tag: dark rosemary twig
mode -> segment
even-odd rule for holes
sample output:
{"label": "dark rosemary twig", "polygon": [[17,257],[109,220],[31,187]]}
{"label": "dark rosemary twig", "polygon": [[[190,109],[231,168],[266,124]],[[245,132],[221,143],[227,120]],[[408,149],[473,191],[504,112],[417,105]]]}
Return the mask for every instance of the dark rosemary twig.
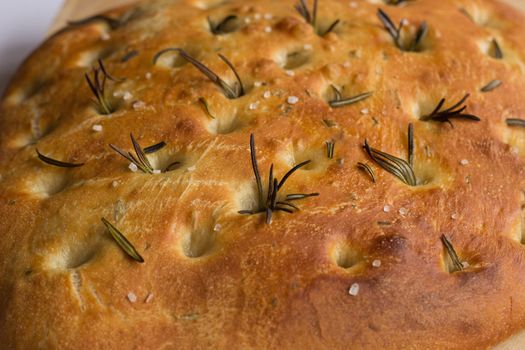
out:
{"label": "dark rosemary twig", "polygon": [[214,23],[210,18],[209,16],[207,19],[209,24],[210,30],[214,35],[220,35],[229,33],[234,31],[235,29],[230,28],[229,25],[232,22],[236,21],[239,18],[235,15],[229,15],[222,20],[217,23]]}
{"label": "dark rosemary twig", "polygon": [[144,260],[134,247],[120,231],[113,225],[109,221],[102,217],[102,221],[114,239],[123,251],[134,260],[141,263],[144,263]]}
{"label": "dark rosemary twig", "polygon": [[441,235],[441,240],[444,247],[446,251],[452,262],[455,271],[450,271],[452,272],[457,271],[461,271],[465,268],[464,267],[457,254],[453,246],[444,234]]}
{"label": "dark rosemary twig", "polygon": [[396,5],[396,6],[406,2],[412,1],[416,1],[414,0],[382,0],[388,5]]}
{"label": "dark rosemary twig", "polygon": [[[393,156],[389,154],[373,148],[369,146],[367,141],[365,138],[364,148],[371,159],[378,165],[398,178],[406,184],[410,186],[417,186],[417,179],[411,164],[403,159]],[[410,145],[411,143],[413,146],[413,128],[409,125],[409,160],[413,158],[413,150]]]}
{"label": "dark rosemary twig", "polygon": [[70,163],[57,160],[48,157],[40,153],[38,149],[36,149],[36,153],[37,153],[39,159],[45,163],[58,167],[69,168],[74,168],[79,167],[84,165],[84,163]]}
{"label": "dark rosemary twig", "polygon": [[506,123],[508,126],[512,126],[525,127],[525,120],[516,118],[508,118],[507,120],[506,118]]}
{"label": "dark rosemary twig", "polygon": [[422,43],[428,33],[428,26],[426,22],[422,22],[419,26],[414,37],[410,40],[406,41],[402,40],[401,33],[403,27],[406,21],[400,21],[399,26],[396,26],[387,14],[382,10],[378,9],[377,15],[380,20],[392,38],[395,44],[400,50],[405,51],[415,52],[419,51]]}
{"label": "dark rosemary twig", "polygon": [[138,169],[145,173],[149,174],[153,174],[154,170],[147,158],[145,152],[138,143],[134,137],[131,133],[130,136],[134,150],[135,150],[135,156],[130,152],[126,152],[116,146],[111,144],[109,145],[113,150],[132,163],[136,165]]}
{"label": "dark rosemary twig", "polygon": [[375,175],[373,171],[369,165],[361,162],[358,162],[357,165],[358,169],[359,169],[366,173],[371,179],[374,184],[376,182]]}
{"label": "dark rosemary twig", "polygon": [[253,133],[250,136],[250,148],[252,167],[255,177],[258,195],[258,199],[257,208],[253,210],[243,210],[239,211],[239,214],[247,214],[251,215],[266,212],[266,223],[271,224],[274,211],[281,211],[291,213],[300,209],[289,201],[299,200],[320,195],[318,193],[302,194],[290,194],[286,196],[286,200],[278,200],[279,189],[282,189],[288,178],[292,176],[296,171],[310,163],[309,160],[296,165],[287,172],[280,181],[274,177],[273,170],[273,164],[271,164],[269,173],[267,194],[266,201],[264,201],[263,185],[259,171],[256,156],[256,152]]}
{"label": "dark rosemary twig", "polygon": [[445,110],[441,110],[445,102],[445,98],[441,99],[440,101],[433,111],[429,114],[421,117],[420,120],[425,121],[447,122],[453,127],[454,127],[450,119],[461,119],[473,121],[480,121],[480,118],[476,116],[471,114],[463,113],[467,107],[465,104],[466,100],[469,98],[470,94],[466,94],[461,100]]}
{"label": "dark rosemary twig", "polygon": [[331,140],[326,142],[327,152],[327,156],[329,159],[333,159],[334,155],[335,143],[335,141]]}
{"label": "dark rosemary twig", "polygon": [[211,119],[215,119],[215,116],[211,113],[208,102],[207,101],[204,97],[200,97],[199,100],[199,101],[202,105],[205,111]]}
{"label": "dark rosemary twig", "polygon": [[121,59],[121,63],[125,63],[127,62],[138,55],[139,53],[139,51],[137,50],[132,50],[124,55]]}
{"label": "dark rosemary twig", "polygon": [[340,22],[339,18],[329,25],[328,29],[321,33],[319,27],[318,29],[317,24],[318,0],[313,0],[312,10],[310,10],[307,5],[305,0],[299,0],[299,2],[294,6],[299,13],[305,20],[308,23],[314,28],[318,35],[323,36],[333,31]]}
{"label": "dark rosemary twig", "polygon": [[113,30],[117,29],[122,26],[126,24],[131,20],[137,17],[137,16],[142,10],[137,8],[124,14],[124,15],[119,18],[114,18],[104,15],[96,15],[92,16],[82,19],[74,21],[68,21],[68,27],[75,27],[82,26],[96,22],[104,22]]}
{"label": "dark rosemary twig", "polygon": [[373,95],[373,92],[367,92],[356,95],[349,98],[343,99],[341,91],[336,87],[333,85],[331,85],[332,89],[334,93],[334,99],[328,102],[330,106],[334,108],[347,106],[364,100],[368,98]]}
{"label": "dark rosemary twig", "polygon": [[501,59],[504,57],[503,52],[497,40],[494,38],[492,41],[492,50],[491,55],[492,57],[497,59]]}
{"label": "dark rosemary twig", "polygon": [[481,92],[489,92],[495,89],[500,86],[501,86],[502,82],[502,81],[496,79],[491,81],[480,89]]}
{"label": "dark rosemary twig", "polygon": [[144,148],[144,150],[143,150],[145,154],[149,154],[154,153],[164,148],[167,144],[163,141],[161,141],[161,142],[151,146]]}
{"label": "dark rosemary twig", "polygon": [[95,102],[97,105],[99,113],[106,115],[112,114],[115,110],[111,104],[106,94],[106,83],[108,79],[112,81],[116,80],[112,76],[108,74],[103,64],[102,60],[98,59],[98,67],[92,67],[92,74],[93,75],[92,79],[88,73],[84,74],[89,87],[95,98]]}
{"label": "dark rosemary twig", "polygon": [[409,122],[408,131],[408,161],[409,165],[413,168],[414,164],[414,131],[413,124]]}
{"label": "dark rosemary twig", "polygon": [[244,95],[244,86],[242,81],[238,73],[231,62],[227,58],[221,54],[218,54],[219,58],[231,69],[235,76],[237,81],[233,86],[227,83],[222,79],[218,75],[212,71],[206,66],[194,58],[182,49],[179,48],[165,49],[164,52],[173,51],[178,51],[183,58],[190,63],[214,83],[221,88],[223,92],[228,98],[233,99],[238,98]]}

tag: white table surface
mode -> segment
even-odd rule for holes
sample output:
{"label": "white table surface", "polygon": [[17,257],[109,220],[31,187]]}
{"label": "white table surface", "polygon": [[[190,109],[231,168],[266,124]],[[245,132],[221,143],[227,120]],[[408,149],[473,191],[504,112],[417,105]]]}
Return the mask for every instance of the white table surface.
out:
{"label": "white table surface", "polygon": [[62,4],[63,0],[0,0],[0,96],[3,91],[14,71],[26,56],[41,43],[49,27]]}

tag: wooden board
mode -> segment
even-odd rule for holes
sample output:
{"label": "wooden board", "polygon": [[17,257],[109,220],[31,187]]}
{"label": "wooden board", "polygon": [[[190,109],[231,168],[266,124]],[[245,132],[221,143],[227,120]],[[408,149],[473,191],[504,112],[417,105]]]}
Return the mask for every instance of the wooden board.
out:
{"label": "wooden board", "polygon": [[[50,28],[49,33],[52,33],[61,28],[66,24],[68,20],[81,19],[108,9],[133,2],[136,0],[92,0],[88,1],[84,0],[65,0],[65,4],[60,12],[57,16],[52,27]],[[525,349],[525,331],[520,333],[519,333],[496,347],[492,350],[508,350]],[[525,11],[525,0],[500,0],[510,4],[524,11]]]}

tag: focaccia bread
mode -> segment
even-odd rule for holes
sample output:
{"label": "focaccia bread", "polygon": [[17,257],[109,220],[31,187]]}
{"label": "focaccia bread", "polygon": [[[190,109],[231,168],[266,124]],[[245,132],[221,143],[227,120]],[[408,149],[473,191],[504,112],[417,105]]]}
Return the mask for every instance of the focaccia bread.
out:
{"label": "focaccia bread", "polygon": [[72,23],[49,38],[20,68],[0,104],[0,347],[8,349],[211,349],[488,349],[522,330],[525,323],[525,230],[522,226],[525,182],[525,16],[494,0],[352,0],[293,1],[289,0],[151,0]]}

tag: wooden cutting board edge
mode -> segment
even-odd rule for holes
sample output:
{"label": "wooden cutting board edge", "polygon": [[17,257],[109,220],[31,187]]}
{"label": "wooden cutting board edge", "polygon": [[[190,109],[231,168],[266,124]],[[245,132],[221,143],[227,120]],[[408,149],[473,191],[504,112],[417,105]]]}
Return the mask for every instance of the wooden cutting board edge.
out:
{"label": "wooden cutting board edge", "polygon": [[[67,21],[84,18],[112,8],[134,2],[136,0],[93,0],[89,1],[81,0],[65,0],[62,9],[56,17],[48,32],[49,35],[66,25]],[[513,350],[521,348],[525,342],[525,331],[515,335],[509,339],[495,347],[493,350]],[[525,11],[525,0],[502,0],[521,10]]]}

